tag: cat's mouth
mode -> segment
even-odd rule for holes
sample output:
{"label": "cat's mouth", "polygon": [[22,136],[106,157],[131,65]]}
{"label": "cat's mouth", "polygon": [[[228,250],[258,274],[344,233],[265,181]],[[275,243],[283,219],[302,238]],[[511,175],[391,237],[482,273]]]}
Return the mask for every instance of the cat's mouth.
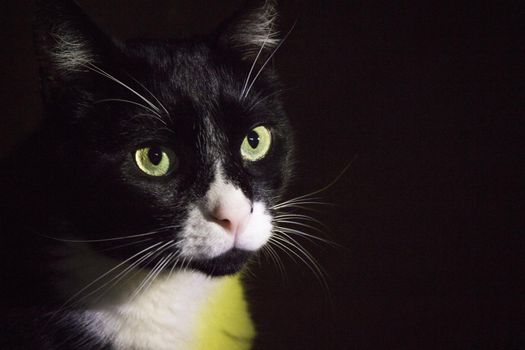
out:
{"label": "cat's mouth", "polygon": [[237,248],[233,248],[216,257],[205,259],[196,259],[191,262],[190,267],[205,273],[211,276],[219,276],[233,274],[239,272],[248,261],[249,259],[254,253],[253,251],[244,250]]}
{"label": "cat's mouth", "polygon": [[164,262],[169,259],[165,256],[159,256],[146,262],[143,267],[152,271],[159,270],[172,274],[174,272],[172,271],[190,269],[196,270],[211,276],[221,276],[234,274],[240,271],[249,260],[255,253],[254,251],[245,250],[233,247],[220,255],[210,258],[201,257],[197,258],[191,258],[187,257],[181,260],[177,258],[177,262],[166,264],[164,264],[164,268],[160,269]]}

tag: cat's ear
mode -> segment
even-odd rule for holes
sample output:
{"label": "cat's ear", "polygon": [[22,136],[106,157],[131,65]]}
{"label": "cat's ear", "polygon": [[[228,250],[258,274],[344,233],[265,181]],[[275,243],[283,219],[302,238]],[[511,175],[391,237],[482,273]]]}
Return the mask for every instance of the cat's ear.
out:
{"label": "cat's ear", "polygon": [[81,9],[74,0],[39,0],[37,4],[37,11],[34,23],[34,41],[42,79],[47,88],[58,86],[78,77],[88,70],[90,65],[99,63],[110,48],[114,46],[112,40],[95,25]]}
{"label": "cat's ear", "polygon": [[239,10],[234,16],[223,24],[219,29],[219,45],[226,48],[233,49],[240,53],[242,59],[252,61],[259,55],[266,55],[274,50],[280,42],[277,20],[277,10],[275,0],[248,0],[244,7]]}

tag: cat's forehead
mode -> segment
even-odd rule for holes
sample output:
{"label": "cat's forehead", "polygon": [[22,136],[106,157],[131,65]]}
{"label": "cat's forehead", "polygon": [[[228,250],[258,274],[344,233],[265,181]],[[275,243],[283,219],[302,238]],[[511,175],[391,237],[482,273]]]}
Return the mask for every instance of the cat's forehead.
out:
{"label": "cat's forehead", "polygon": [[136,44],[125,52],[126,65],[133,75],[144,84],[165,98],[167,103],[174,102],[181,99],[191,100],[197,103],[212,99],[218,99],[221,94],[234,93],[240,86],[241,75],[233,68],[237,66],[233,62],[221,59],[220,55],[205,43],[154,42]]}

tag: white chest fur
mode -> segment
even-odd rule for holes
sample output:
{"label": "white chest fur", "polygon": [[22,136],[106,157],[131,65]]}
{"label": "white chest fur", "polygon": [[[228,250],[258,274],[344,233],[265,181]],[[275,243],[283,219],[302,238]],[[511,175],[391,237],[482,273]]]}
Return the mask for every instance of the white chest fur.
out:
{"label": "white chest fur", "polygon": [[118,305],[100,306],[88,312],[88,319],[92,320],[88,328],[112,342],[117,350],[162,350],[166,349],[175,350],[179,349],[186,350],[191,349],[195,336],[199,315],[209,299],[212,298],[220,282],[219,280],[210,278],[200,273],[181,271],[169,277],[159,278],[145,291],[135,297],[131,297]]}

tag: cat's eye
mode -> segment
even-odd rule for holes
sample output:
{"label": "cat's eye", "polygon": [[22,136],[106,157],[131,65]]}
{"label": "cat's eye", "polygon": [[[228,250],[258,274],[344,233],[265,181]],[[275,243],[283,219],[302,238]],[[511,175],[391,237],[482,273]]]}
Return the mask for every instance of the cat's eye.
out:
{"label": "cat's eye", "polygon": [[169,174],[174,168],[176,164],[176,157],[173,151],[168,148],[160,146],[152,146],[139,149],[135,151],[135,161],[140,170],[151,176],[163,176]]}
{"label": "cat's eye", "polygon": [[241,145],[241,154],[242,158],[248,161],[257,161],[265,157],[268,152],[270,148],[272,139],[270,131],[267,127],[263,126],[259,126],[252,129],[245,137]]}

